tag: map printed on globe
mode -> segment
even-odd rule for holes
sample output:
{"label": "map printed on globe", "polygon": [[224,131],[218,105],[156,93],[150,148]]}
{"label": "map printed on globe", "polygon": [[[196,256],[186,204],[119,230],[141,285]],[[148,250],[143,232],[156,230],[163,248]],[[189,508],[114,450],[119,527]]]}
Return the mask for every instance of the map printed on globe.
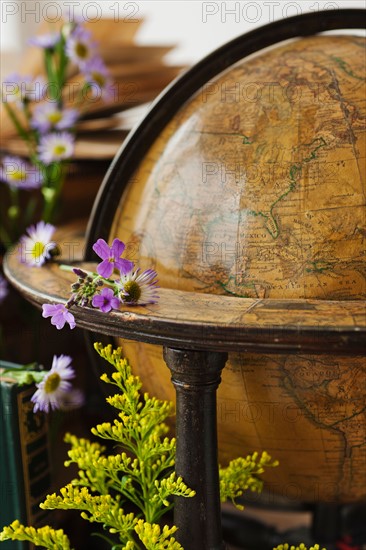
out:
{"label": "map printed on globe", "polygon": [[[366,299],[365,123],[366,105],[365,39],[359,36],[331,34],[289,41],[242,60],[202,87],[174,116],[139,163],[124,195],[110,234],[130,243],[141,266],[156,268],[162,287],[254,298],[313,298],[331,300]],[[219,453],[221,463],[254,450],[267,450],[281,465],[266,475],[268,487],[284,496],[304,501],[333,500],[350,501],[366,497],[366,363],[362,357],[232,354],[224,371],[218,394]],[[160,397],[174,399],[170,378],[157,347],[133,343],[124,346],[126,354],[138,368],[148,390]]]}

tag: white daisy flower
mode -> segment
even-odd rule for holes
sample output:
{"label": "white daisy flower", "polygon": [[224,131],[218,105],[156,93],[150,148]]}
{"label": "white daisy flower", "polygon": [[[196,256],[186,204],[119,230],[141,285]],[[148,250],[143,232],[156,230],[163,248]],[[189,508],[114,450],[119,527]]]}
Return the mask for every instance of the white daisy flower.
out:
{"label": "white daisy flower", "polygon": [[0,166],[0,179],[8,184],[12,188],[29,190],[39,188],[42,183],[42,173],[36,166],[32,165],[19,157],[17,157],[6,155],[2,161],[2,166]]}
{"label": "white daisy flower", "polygon": [[71,365],[72,360],[70,356],[62,355],[58,357],[54,356],[51,369],[40,383],[35,385],[38,387],[31,399],[34,404],[33,412],[42,411],[48,413],[50,409],[54,410],[62,407],[67,400],[67,395],[70,391],[71,387],[69,380],[75,377],[75,373]]}
{"label": "white daisy flower", "polygon": [[93,59],[96,49],[96,45],[92,41],[90,32],[79,25],[76,25],[74,29],[67,38],[66,43],[66,52],[69,58],[77,64],[82,69]]}
{"label": "white daisy flower", "polygon": [[57,247],[56,243],[51,240],[55,229],[53,225],[41,221],[36,224],[27,228],[27,234],[21,237],[19,247],[20,261],[29,265],[39,267],[45,263],[45,261],[51,258],[52,253]]}
{"label": "white daisy flower", "polygon": [[87,65],[85,69],[85,78],[89,85],[93,98],[98,98],[102,97],[104,101],[109,101],[113,99],[115,90],[114,82],[106,65],[100,57],[94,57]]}
{"label": "white daisy flower", "polygon": [[20,107],[26,102],[34,101],[37,102],[43,98],[47,88],[45,79],[41,76],[39,76],[35,79],[30,76],[22,76],[17,73],[13,73],[7,77],[1,86],[1,100],[6,103],[17,103]]}
{"label": "white daisy flower", "polygon": [[31,127],[42,133],[48,132],[52,129],[63,130],[73,127],[79,116],[79,112],[75,109],[60,109],[57,102],[49,102],[37,106],[34,110],[31,122]]}
{"label": "white daisy flower", "polygon": [[121,278],[116,283],[119,290],[119,295],[122,302],[123,303],[131,305],[144,305],[157,303],[159,297],[157,294],[157,275],[156,271],[150,269],[146,270],[139,274],[140,270],[139,268],[135,270],[132,270],[126,274],[121,274]]}
{"label": "white daisy flower", "polygon": [[37,149],[40,159],[44,164],[48,165],[54,162],[59,162],[69,158],[72,156],[74,149],[74,136],[66,131],[58,132],[48,134],[42,137]]}

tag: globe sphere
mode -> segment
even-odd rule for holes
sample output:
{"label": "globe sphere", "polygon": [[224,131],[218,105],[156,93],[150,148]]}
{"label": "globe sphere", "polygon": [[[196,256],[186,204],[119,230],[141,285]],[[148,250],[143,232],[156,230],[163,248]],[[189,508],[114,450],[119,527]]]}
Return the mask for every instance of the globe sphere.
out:
{"label": "globe sphere", "polygon": [[[158,271],[161,287],[251,298],[342,300],[365,300],[365,239],[366,235],[365,194],[365,96],[365,39],[359,36],[321,35],[289,41],[242,60],[206,84],[176,113],[142,159],[125,192],[110,234],[128,242],[135,252],[134,258],[144,269],[152,266]],[[267,450],[281,465],[266,474],[267,489],[300,501],[352,501],[366,497],[365,469],[366,459],[366,359],[338,357],[325,349],[323,355],[230,354],[217,396],[220,463],[255,450]],[[159,347],[130,342],[123,347],[149,392],[163,398],[174,399],[174,391]]]}

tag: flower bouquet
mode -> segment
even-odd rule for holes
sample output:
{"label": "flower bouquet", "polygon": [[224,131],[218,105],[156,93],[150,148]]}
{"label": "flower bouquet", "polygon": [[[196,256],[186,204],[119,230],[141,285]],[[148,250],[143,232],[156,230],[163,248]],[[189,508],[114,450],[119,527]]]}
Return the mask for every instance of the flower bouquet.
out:
{"label": "flower bouquet", "polygon": [[[0,168],[0,179],[7,188],[7,199],[1,202],[0,240],[6,248],[15,242],[24,229],[37,216],[45,222],[54,220],[58,210],[63,185],[70,160],[74,154],[76,125],[90,104],[99,99],[109,101],[113,98],[114,88],[113,81],[89,30],[84,29],[81,22],[64,23],[59,31],[39,36],[31,40],[32,44],[42,49],[46,77],[41,76],[34,78],[13,73],[2,83],[1,98],[4,108],[19,136],[27,147],[29,160],[11,155],[3,156]],[[72,90],[67,84],[67,77],[74,66],[84,77],[81,85]],[[24,200],[24,194],[28,194],[29,200]]]}

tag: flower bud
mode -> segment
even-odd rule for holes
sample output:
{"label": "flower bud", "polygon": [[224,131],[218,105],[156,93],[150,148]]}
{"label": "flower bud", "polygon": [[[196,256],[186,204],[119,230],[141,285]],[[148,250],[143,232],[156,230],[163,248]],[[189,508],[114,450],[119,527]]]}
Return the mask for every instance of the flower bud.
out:
{"label": "flower bud", "polygon": [[88,274],[84,271],[78,268],[73,268],[73,271],[77,276],[83,280],[87,275]]}

